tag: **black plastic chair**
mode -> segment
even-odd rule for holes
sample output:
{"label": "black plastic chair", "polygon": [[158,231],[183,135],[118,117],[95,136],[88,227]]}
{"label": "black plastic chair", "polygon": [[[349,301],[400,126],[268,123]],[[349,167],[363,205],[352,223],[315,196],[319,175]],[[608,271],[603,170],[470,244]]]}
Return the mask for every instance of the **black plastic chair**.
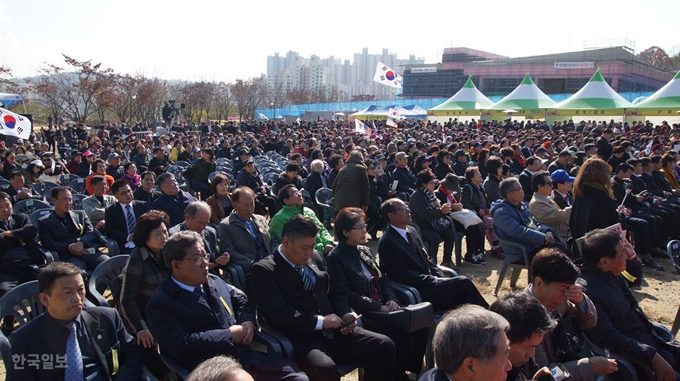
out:
{"label": "black plastic chair", "polygon": [[72,181],[81,177],[74,174],[63,174],[59,176],[59,184],[62,186],[69,186],[71,181]]}
{"label": "black plastic chair", "polygon": [[[294,361],[295,357],[292,344],[286,337],[275,330],[264,321],[264,319],[258,316],[258,323],[262,332],[276,341],[280,348],[279,353],[290,360]],[[347,375],[357,369],[359,370],[358,381],[364,381],[364,376],[363,369],[355,364],[343,364],[337,364],[338,371],[341,376]]]}
{"label": "black plastic chair", "polygon": [[85,179],[81,178],[76,178],[78,179],[74,179],[69,182],[69,187],[71,188],[71,192],[74,193],[85,194],[87,194]]}
{"label": "black plastic chair", "polygon": [[56,183],[50,182],[44,181],[46,182],[40,182],[33,185],[32,187],[35,193],[36,193],[42,198],[49,198],[51,195],[51,189],[58,187],[60,185]]}
{"label": "black plastic chair", "polygon": [[27,199],[17,202],[13,207],[13,213],[23,213],[29,215],[34,212],[38,210],[45,209],[50,209],[51,207],[49,204],[43,201],[32,199]]}
{"label": "black plastic chair", "polygon": [[[89,292],[88,297],[94,304],[105,307],[112,307],[116,308],[119,304],[122,284],[122,272],[128,261],[129,255],[119,255],[108,259],[97,266],[90,276],[88,287]],[[103,295],[106,290],[110,291],[113,300],[110,304]]]}
{"label": "black plastic chair", "polygon": [[217,174],[221,174],[227,177],[227,178],[229,177],[227,172],[217,170],[219,171],[215,171],[209,174],[208,179],[208,183],[212,183],[212,181]]}
{"label": "black plastic chair", "polygon": [[11,182],[8,180],[4,178],[0,178],[0,187],[7,187],[11,186]]}
{"label": "black plastic chair", "polygon": [[53,209],[49,208],[51,209],[42,209],[36,210],[29,214],[29,220],[32,225],[37,226],[38,220],[40,218],[53,212]]}

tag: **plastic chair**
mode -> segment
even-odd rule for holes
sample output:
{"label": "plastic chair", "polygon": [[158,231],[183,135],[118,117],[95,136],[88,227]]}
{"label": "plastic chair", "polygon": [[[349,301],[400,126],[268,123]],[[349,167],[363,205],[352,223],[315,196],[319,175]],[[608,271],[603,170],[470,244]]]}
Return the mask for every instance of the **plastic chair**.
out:
{"label": "plastic chair", "polygon": [[532,283],[532,278],[528,254],[522,245],[509,241],[499,240],[501,246],[506,252],[508,248],[513,247],[518,249],[523,253],[524,259],[524,264],[515,264],[511,263],[507,256],[500,271],[496,287],[494,292],[494,296],[497,296],[502,284],[504,278],[508,269],[512,269],[512,273],[510,285],[511,287],[515,287],[522,269],[526,269],[528,273],[528,283]]}
{"label": "plastic chair", "polygon": [[82,203],[83,203],[83,199],[87,197],[86,195],[77,193],[73,193],[72,196],[72,210],[84,210]]}
{"label": "plastic chair", "polygon": [[[119,255],[108,259],[97,266],[90,276],[88,284],[89,297],[91,301],[97,305],[105,307],[118,307],[122,284],[121,283],[122,272],[128,261],[129,255]],[[111,293],[113,301],[111,305],[102,294],[108,289]]]}
{"label": "plastic chair", "polygon": [[41,209],[33,211],[29,216],[29,220],[32,225],[37,226],[38,219],[53,212],[53,209],[49,208],[51,209]]}
{"label": "plastic chair", "polygon": [[215,171],[210,174],[209,173],[208,179],[208,183],[211,183],[214,178],[217,174],[221,174],[227,177],[228,179],[228,173],[224,171],[218,171],[220,170],[216,171]]}
{"label": "plastic chair", "polygon": [[[275,340],[275,341],[279,346],[280,350],[276,351],[285,357],[294,361],[295,357],[293,347],[288,338],[278,332],[272,328],[265,322],[263,318],[258,315],[258,323],[262,333]],[[356,364],[337,364],[337,369],[341,376],[343,376],[352,372],[358,368],[359,370],[358,381],[364,381],[363,369]]]}
{"label": "plastic chair", "polygon": [[177,161],[175,164],[175,165],[183,168],[187,168],[190,164],[189,162],[183,161]]}
{"label": "plastic chair", "polygon": [[11,186],[11,182],[8,180],[4,178],[0,178],[0,187],[6,187]]}
{"label": "plastic chair", "polygon": [[50,195],[50,190],[56,187],[60,186],[61,185],[51,182],[50,182],[44,181],[46,182],[41,182],[37,183],[32,186],[33,189],[40,197],[45,198],[47,195],[48,199],[51,194]]}
{"label": "plastic chair", "polygon": [[667,252],[670,258],[677,273],[680,275],[680,240],[670,240],[667,245]]}
{"label": "plastic chair", "polygon": [[47,203],[39,200],[31,199],[27,199],[17,202],[13,207],[13,213],[19,213],[30,214],[38,210],[45,209],[49,209],[52,207]]}
{"label": "plastic chair", "polygon": [[73,174],[63,174],[59,176],[59,184],[62,186],[69,186],[71,181],[72,181],[81,177],[78,176]]}
{"label": "plastic chair", "polygon": [[85,194],[87,193],[85,179],[81,178],[76,178],[78,179],[74,179],[69,182],[69,187],[71,188],[72,194],[74,190],[76,192],[74,193]]}
{"label": "plastic chair", "polygon": [[321,188],[316,191],[314,198],[315,202],[316,200],[316,204],[322,208],[324,216],[324,221],[322,221],[325,225],[330,227],[331,222],[333,221],[334,211],[332,203],[333,197],[333,191],[328,188]]}

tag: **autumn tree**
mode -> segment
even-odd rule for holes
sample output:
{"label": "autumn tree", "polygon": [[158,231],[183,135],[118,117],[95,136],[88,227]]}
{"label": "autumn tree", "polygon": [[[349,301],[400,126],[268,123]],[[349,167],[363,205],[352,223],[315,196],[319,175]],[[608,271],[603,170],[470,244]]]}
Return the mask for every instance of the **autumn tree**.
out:
{"label": "autumn tree", "polygon": [[311,96],[311,92],[306,89],[296,88],[290,89],[286,92],[286,97],[289,104],[297,105],[298,104],[305,104],[310,103]]}
{"label": "autumn tree", "polygon": [[229,114],[230,107],[232,102],[233,96],[231,92],[231,84],[220,82],[215,85],[214,110],[215,110],[213,115],[215,119],[219,121],[227,119]]}
{"label": "autumn tree", "polygon": [[68,68],[63,68],[54,64],[46,64],[40,71],[41,77],[38,82],[44,85],[33,89],[42,97],[49,96],[43,91],[47,89],[54,91],[54,95],[60,99],[63,105],[65,113],[73,120],[79,122],[85,122],[88,116],[94,113],[96,108],[97,96],[103,94],[112,84],[113,69],[103,69],[101,63],[93,64],[91,60],[83,61],[62,54]]}
{"label": "autumn tree", "polygon": [[12,76],[12,72],[10,68],[0,65],[0,92],[14,93],[18,93],[20,89],[18,85],[11,80]]}
{"label": "autumn tree", "polygon": [[266,85],[263,79],[259,78],[245,80],[237,80],[235,84],[232,85],[231,91],[238,109],[239,117],[241,120],[245,117],[247,119],[253,119],[255,111],[266,98]]}
{"label": "autumn tree", "polygon": [[665,50],[657,46],[653,46],[640,52],[637,56],[640,59],[654,66],[662,68],[667,66],[669,57]]}

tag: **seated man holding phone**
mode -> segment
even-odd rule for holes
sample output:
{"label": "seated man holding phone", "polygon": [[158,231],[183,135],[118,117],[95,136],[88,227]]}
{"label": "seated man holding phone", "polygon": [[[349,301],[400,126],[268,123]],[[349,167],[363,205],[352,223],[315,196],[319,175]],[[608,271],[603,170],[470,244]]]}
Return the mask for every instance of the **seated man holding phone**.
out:
{"label": "seated man holding phone", "polygon": [[393,380],[395,365],[395,344],[387,336],[362,329],[356,325],[357,315],[353,312],[346,313],[341,317],[335,314],[331,301],[328,296],[330,280],[323,257],[314,249],[319,228],[310,218],[298,214],[286,222],[281,232],[282,242],[275,252],[254,264],[251,270],[251,287],[258,306],[258,312],[268,324],[288,338],[292,343],[298,365],[305,371],[312,381],[339,381],[341,377],[336,363],[349,363],[358,364],[365,370],[365,378],[372,381]]}

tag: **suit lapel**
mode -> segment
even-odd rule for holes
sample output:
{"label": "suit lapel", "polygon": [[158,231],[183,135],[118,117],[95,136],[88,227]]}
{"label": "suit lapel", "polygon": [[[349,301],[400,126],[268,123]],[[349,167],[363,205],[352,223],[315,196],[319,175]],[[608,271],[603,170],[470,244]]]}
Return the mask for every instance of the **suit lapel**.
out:
{"label": "suit lapel", "polygon": [[295,283],[298,288],[303,289],[303,282],[302,278],[298,272],[284,259],[280,251],[276,250],[273,255],[274,260],[278,268],[281,268],[278,272],[292,279]]}
{"label": "suit lapel", "polygon": [[83,310],[81,314],[81,320],[87,332],[89,338],[91,342],[96,344],[92,346],[96,353],[101,367],[104,374],[109,375],[110,373],[105,355],[102,351],[101,345],[97,345],[109,339],[105,336],[108,334],[101,326],[100,322],[94,319],[87,311]]}

